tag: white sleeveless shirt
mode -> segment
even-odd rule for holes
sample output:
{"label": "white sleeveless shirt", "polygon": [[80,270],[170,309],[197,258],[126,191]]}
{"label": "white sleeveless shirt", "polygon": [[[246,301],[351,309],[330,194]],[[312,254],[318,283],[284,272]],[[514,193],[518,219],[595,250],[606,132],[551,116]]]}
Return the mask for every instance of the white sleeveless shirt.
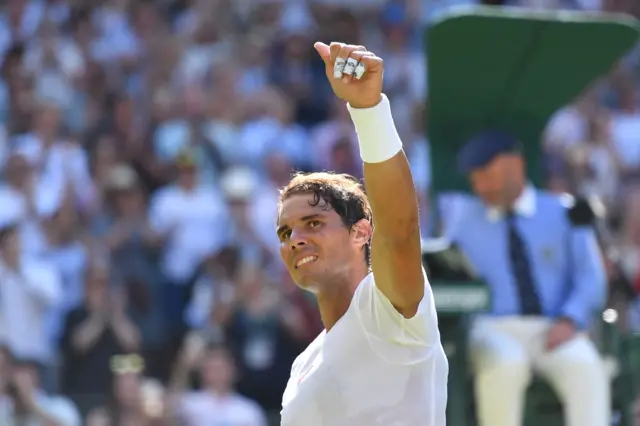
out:
{"label": "white sleeveless shirt", "polygon": [[348,310],[329,332],[323,331],[295,361],[283,397],[282,426],[445,426],[445,413],[447,398],[448,363],[441,345],[433,296],[425,274],[425,294],[416,315],[410,319],[404,318],[376,286],[373,274],[369,274],[358,286]]}

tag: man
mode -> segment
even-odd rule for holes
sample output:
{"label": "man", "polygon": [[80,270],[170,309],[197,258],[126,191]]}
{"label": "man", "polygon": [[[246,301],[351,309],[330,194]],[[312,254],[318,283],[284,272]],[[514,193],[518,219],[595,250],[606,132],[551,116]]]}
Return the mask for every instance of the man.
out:
{"label": "man", "polygon": [[81,417],[73,403],[67,397],[47,394],[41,387],[38,362],[24,359],[13,361],[12,370],[12,380],[8,390],[10,402],[0,407],[0,424],[7,426],[27,425],[32,426],[81,426]]}
{"label": "man", "polygon": [[281,192],[277,230],[281,245],[281,255],[294,280],[300,287],[316,294],[325,329],[295,361],[283,399],[282,426],[374,426],[379,425],[444,426],[448,365],[440,342],[433,297],[421,263],[421,250],[417,201],[409,166],[391,116],[389,101],[382,93],[383,60],[361,46],[316,43],[315,47],[326,64],[326,74],[336,95],[346,103],[357,130],[368,198],[354,177],[327,173],[296,175]]}
{"label": "man", "polygon": [[15,357],[34,360],[45,366],[51,366],[53,350],[52,343],[47,334],[47,324],[51,310],[59,305],[63,292],[59,274],[56,268],[48,262],[25,254],[21,242],[19,227],[19,217],[12,212],[2,211],[0,215],[6,215],[0,219],[0,342],[8,347]]}
{"label": "man", "polygon": [[[176,417],[180,418],[186,424],[195,426],[217,424],[257,426],[267,426],[266,416],[262,409],[256,402],[241,395],[235,390],[236,372],[236,366],[231,352],[224,346],[213,344],[206,347],[203,340],[194,335],[188,342],[181,357],[179,366],[174,377],[174,392],[177,397]],[[201,386],[200,390],[196,391],[184,392],[188,379],[189,371],[199,367]]]}
{"label": "man", "polygon": [[472,361],[474,365],[479,424],[483,426],[521,426],[525,393],[533,372],[542,375],[555,390],[565,406],[566,425],[571,426],[604,426],[610,424],[608,381],[599,354],[585,332],[592,318],[605,301],[605,273],[593,229],[567,197],[554,195],[528,186],[525,174],[525,162],[520,153],[517,140],[507,133],[491,131],[473,137],[459,152],[458,160],[461,171],[469,175],[476,197],[463,198],[457,210],[457,222],[449,225],[448,235],[459,247],[490,288],[493,299],[492,314],[477,319],[471,334]]}

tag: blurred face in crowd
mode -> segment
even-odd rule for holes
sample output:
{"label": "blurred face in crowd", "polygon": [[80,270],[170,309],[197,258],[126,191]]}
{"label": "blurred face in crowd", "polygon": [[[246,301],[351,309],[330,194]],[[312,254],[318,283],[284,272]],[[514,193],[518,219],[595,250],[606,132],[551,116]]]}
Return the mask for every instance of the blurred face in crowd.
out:
{"label": "blurred face in crowd", "polygon": [[58,131],[59,125],[59,121],[60,117],[58,109],[50,105],[41,108],[36,118],[35,126],[37,130],[42,136],[46,138],[50,138],[55,137]]}
{"label": "blurred face in crowd", "polygon": [[118,99],[114,107],[114,120],[116,127],[119,131],[124,132],[128,130],[131,124],[133,115],[133,107],[130,99],[125,97]]}
{"label": "blurred face in crowd", "polygon": [[283,186],[287,183],[289,179],[292,166],[286,157],[276,154],[272,154],[267,157],[265,161],[266,165],[267,174],[271,182],[276,184],[278,186]]}
{"label": "blurred face in crowd", "polygon": [[26,4],[26,0],[15,0],[7,2],[8,6],[8,13],[10,21],[14,26],[19,26],[23,15]]}
{"label": "blurred face in crowd", "polygon": [[289,36],[286,41],[285,48],[285,56],[291,59],[304,59],[309,56],[309,48],[310,44],[306,36],[303,34],[294,33]]}
{"label": "blurred face in crowd", "polygon": [[117,163],[117,156],[115,147],[116,145],[114,138],[109,135],[103,135],[97,142],[93,158],[93,168],[95,177],[100,181],[104,180],[113,166]]}
{"label": "blurred face in crowd", "polygon": [[183,188],[188,190],[192,189],[196,186],[197,180],[197,169],[195,164],[183,165],[178,165],[178,185]]}
{"label": "blurred face in crowd", "polygon": [[227,392],[232,390],[235,379],[235,367],[230,355],[225,348],[215,348],[207,353],[202,361],[201,370],[201,377],[204,388],[211,389],[221,392]]}
{"label": "blurred face in crowd", "polygon": [[138,187],[131,187],[129,188],[117,190],[114,195],[114,201],[116,210],[119,216],[124,217],[135,217],[144,211],[144,204],[142,195]]}
{"label": "blurred face in crowd", "polygon": [[243,301],[248,302],[257,300],[265,294],[264,289],[265,280],[261,270],[257,268],[248,267],[244,267],[240,269],[236,284],[237,286],[237,290]]}
{"label": "blurred face in crowd", "polygon": [[116,374],[114,380],[114,393],[116,401],[119,407],[132,410],[141,406],[141,379],[139,374],[134,372],[125,372],[127,373]]}
{"label": "blurred face in crowd", "polygon": [[518,154],[505,154],[498,156],[489,163],[483,167],[473,170],[470,175],[471,183],[474,191],[487,205],[506,208],[510,207],[520,194],[524,186],[524,163],[522,157]]}
{"label": "blurred face in crowd", "polygon": [[619,105],[622,110],[626,112],[634,112],[637,108],[638,99],[637,98],[637,90],[633,82],[628,84],[621,84],[618,93],[619,101]]}
{"label": "blurred face in crowd", "polygon": [[11,376],[11,370],[12,366],[11,357],[7,348],[0,348],[0,395],[4,394],[7,390],[7,387],[9,383],[9,379]]}
{"label": "blurred face in crowd", "polygon": [[4,176],[7,182],[12,186],[16,188],[24,189],[28,183],[31,176],[31,167],[26,158],[21,155],[12,155],[5,166]]}
{"label": "blurred face in crowd", "polygon": [[352,170],[357,163],[352,151],[350,144],[348,140],[341,140],[334,145],[331,153],[332,165],[332,170],[341,170],[348,171]]}
{"label": "blurred face in crowd", "polygon": [[0,247],[3,259],[6,264],[14,266],[18,264],[20,257],[21,247],[20,238],[20,234],[17,226],[3,230],[0,234]]}

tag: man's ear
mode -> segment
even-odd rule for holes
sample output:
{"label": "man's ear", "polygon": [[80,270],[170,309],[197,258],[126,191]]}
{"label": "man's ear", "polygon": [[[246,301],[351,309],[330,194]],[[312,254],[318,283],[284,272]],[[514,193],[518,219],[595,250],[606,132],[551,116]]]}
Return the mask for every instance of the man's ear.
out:
{"label": "man's ear", "polygon": [[357,222],[353,225],[352,230],[353,237],[358,245],[363,246],[370,242],[372,235],[373,229],[371,224],[368,220],[363,218]]}

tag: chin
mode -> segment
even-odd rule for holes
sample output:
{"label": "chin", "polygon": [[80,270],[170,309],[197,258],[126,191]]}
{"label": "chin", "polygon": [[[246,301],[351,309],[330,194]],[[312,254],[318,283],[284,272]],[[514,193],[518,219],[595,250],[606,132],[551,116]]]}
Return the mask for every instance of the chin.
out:
{"label": "chin", "polygon": [[291,274],[294,282],[300,288],[304,290],[312,292],[316,292],[318,288],[318,281],[313,275],[308,273],[302,274]]}

